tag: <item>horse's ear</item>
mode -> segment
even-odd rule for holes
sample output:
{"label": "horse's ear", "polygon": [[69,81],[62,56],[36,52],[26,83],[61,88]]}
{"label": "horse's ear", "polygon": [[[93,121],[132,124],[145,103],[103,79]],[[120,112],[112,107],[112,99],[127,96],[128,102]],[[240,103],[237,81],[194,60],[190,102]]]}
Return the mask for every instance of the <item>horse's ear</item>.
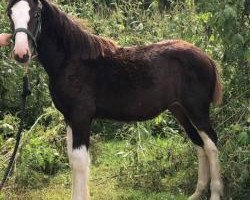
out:
{"label": "horse's ear", "polygon": [[10,10],[13,5],[18,1],[16,0],[9,0],[8,3],[6,11],[7,11],[7,14],[10,14]]}
{"label": "horse's ear", "polygon": [[[51,0],[40,0],[41,3],[47,2],[51,3],[53,1]],[[34,0],[37,1],[39,0]]]}

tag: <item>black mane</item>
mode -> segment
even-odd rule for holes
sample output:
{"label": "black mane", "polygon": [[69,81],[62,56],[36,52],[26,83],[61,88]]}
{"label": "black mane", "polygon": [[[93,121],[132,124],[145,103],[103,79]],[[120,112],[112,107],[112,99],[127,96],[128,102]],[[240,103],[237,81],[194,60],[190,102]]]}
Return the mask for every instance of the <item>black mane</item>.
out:
{"label": "black mane", "polygon": [[117,47],[112,41],[94,35],[89,33],[84,30],[75,22],[71,19],[64,13],[61,11],[54,5],[46,0],[41,0],[42,5],[45,9],[42,10],[43,21],[48,21],[50,25],[48,31],[53,34],[53,36],[61,47],[66,50],[71,54],[75,54],[74,53],[77,48],[77,52],[80,53],[83,59],[93,59],[99,56],[103,56],[111,51],[115,51]]}

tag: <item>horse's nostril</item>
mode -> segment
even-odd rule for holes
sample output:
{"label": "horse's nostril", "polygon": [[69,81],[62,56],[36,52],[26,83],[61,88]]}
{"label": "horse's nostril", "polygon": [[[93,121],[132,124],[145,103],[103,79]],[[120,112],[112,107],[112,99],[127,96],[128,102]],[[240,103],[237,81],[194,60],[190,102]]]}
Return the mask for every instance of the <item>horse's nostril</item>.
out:
{"label": "horse's nostril", "polygon": [[17,54],[14,54],[14,59],[19,62],[22,63],[27,63],[29,60],[29,56],[28,51],[26,54],[21,57]]}

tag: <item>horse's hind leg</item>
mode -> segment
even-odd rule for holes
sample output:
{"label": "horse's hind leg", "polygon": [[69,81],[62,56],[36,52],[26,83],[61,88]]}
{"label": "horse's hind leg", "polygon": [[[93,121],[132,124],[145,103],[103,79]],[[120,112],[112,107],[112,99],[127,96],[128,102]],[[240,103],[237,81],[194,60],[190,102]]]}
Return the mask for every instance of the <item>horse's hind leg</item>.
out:
{"label": "horse's hind leg", "polygon": [[211,180],[210,186],[211,194],[210,200],[220,200],[220,198],[223,194],[223,185],[220,172],[220,164],[218,156],[218,150],[216,145],[217,143],[217,135],[213,129],[212,129],[209,118],[209,114],[208,109],[199,109],[199,104],[195,106],[194,106],[192,110],[192,112],[189,112],[189,116],[192,122],[196,127],[203,142],[204,143],[203,148],[207,156],[209,163],[210,172]]}
{"label": "horse's hind leg", "polygon": [[220,200],[220,197],[223,196],[223,185],[220,172],[220,164],[218,156],[218,150],[216,144],[217,143],[208,136],[216,134],[212,128],[207,128],[209,129],[201,129],[199,132],[199,133],[201,137],[204,142],[204,148],[208,158],[209,162],[210,171],[211,177],[211,181],[210,185],[211,195],[210,200]]}
{"label": "horse's hind leg", "polygon": [[210,170],[209,165],[208,158],[203,148],[201,147],[197,147],[197,151],[199,164],[198,169],[198,179],[196,189],[194,193],[189,197],[189,200],[194,200],[199,199],[202,194],[202,193],[206,188],[210,179]]}
{"label": "horse's hind leg", "polygon": [[185,113],[185,111],[181,105],[176,103],[177,104],[172,104],[169,108],[169,109],[173,115],[174,115],[185,130],[185,131],[192,141],[193,143],[197,145],[198,159],[199,163],[198,174],[198,179],[196,189],[194,193],[189,198],[190,200],[194,200],[199,199],[202,194],[202,193],[206,188],[208,184],[210,177],[209,165],[208,158],[203,148],[202,147],[204,144],[202,139],[196,129],[192,124],[188,118]]}

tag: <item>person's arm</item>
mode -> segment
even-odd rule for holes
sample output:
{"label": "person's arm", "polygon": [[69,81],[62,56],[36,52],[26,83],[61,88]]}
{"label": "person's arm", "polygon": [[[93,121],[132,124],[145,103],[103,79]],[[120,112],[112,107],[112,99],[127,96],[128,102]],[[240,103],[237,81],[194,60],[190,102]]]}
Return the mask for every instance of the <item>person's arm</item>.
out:
{"label": "person's arm", "polygon": [[3,33],[1,34],[0,35],[0,47],[3,46],[7,46],[9,43],[10,39],[12,35],[11,34]]}

